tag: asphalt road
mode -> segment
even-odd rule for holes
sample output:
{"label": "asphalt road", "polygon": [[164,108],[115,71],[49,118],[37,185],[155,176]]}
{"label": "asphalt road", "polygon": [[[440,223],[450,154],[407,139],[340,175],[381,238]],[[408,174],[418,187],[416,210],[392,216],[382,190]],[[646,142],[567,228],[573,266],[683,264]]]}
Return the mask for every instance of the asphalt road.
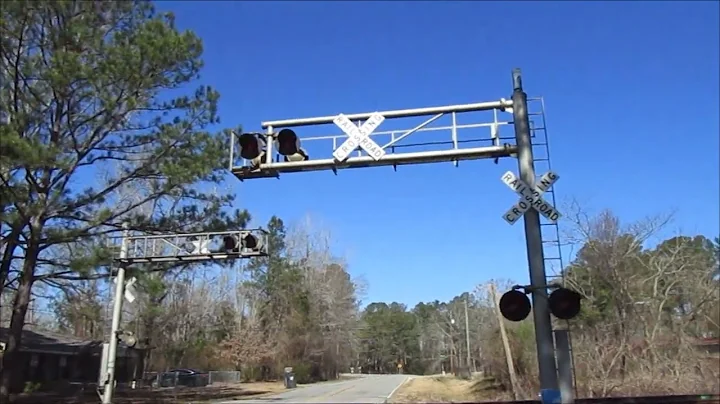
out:
{"label": "asphalt road", "polygon": [[363,377],[345,381],[321,383],[299,387],[276,395],[253,399],[216,402],[216,404],[263,403],[263,404],[280,403],[384,403],[395,390],[407,379],[407,375],[368,375]]}

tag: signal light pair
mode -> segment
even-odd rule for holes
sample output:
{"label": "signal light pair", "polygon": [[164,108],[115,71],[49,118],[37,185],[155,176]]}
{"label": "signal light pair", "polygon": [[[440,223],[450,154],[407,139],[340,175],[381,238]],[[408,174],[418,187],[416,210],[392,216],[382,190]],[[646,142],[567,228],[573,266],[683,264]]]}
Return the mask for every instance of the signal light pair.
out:
{"label": "signal light pair", "polygon": [[[569,320],[577,316],[580,312],[582,295],[572,290],[565,288],[558,288],[551,293],[548,298],[550,311],[557,318],[563,320]],[[526,294],[517,290],[512,290],[505,293],[501,298],[499,304],[501,313],[507,320],[517,322],[524,320],[530,314],[531,308],[531,304],[530,300]]]}
{"label": "signal light pair", "polygon": [[[267,135],[260,133],[244,133],[239,136],[238,141],[240,149],[240,156],[245,159],[251,161],[253,166],[256,167],[260,165],[265,157],[267,144]],[[275,145],[278,153],[284,157],[284,161],[302,161],[310,159],[305,150],[301,148],[299,138],[295,132],[290,129],[283,129],[275,135]]]}
{"label": "signal light pair", "polygon": [[223,251],[227,253],[239,253],[241,248],[244,249],[257,250],[261,248],[261,240],[255,236],[250,233],[248,233],[241,237],[239,241],[234,237],[229,235],[223,237]]}
{"label": "signal light pair", "polygon": [[243,249],[258,251],[262,248],[262,240],[251,233],[241,233],[239,239],[232,235],[227,235],[222,238],[222,243],[219,249],[215,251],[210,251],[209,247],[210,241],[209,239],[199,239],[195,236],[189,236],[185,245],[186,251],[190,254],[198,254],[200,255],[214,253],[239,253]]}

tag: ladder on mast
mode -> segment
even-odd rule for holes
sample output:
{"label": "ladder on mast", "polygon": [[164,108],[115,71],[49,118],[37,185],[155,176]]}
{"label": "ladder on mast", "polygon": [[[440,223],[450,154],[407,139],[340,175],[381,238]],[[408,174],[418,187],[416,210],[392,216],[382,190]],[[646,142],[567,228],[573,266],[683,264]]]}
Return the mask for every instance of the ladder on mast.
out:
{"label": "ladder on mast", "polygon": [[[546,172],[552,170],[551,158],[547,131],[544,99],[540,97],[528,98],[528,110],[530,121],[530,132],[533,151],[533,160],[536,172],[536,181]],[[566,285],[561,237],[558,223],[553,223],[541,215],[541,225],[543,249],[547,284],[555,284]],[[573,388],[577,397],[577,389],[574,356],[572,350],[572,340],[569,321],[564,321],[568,332],[573,379]],[[555,184],[544,193],[550,197],[546,199],[557,208],[557,202],[555,190]]]}

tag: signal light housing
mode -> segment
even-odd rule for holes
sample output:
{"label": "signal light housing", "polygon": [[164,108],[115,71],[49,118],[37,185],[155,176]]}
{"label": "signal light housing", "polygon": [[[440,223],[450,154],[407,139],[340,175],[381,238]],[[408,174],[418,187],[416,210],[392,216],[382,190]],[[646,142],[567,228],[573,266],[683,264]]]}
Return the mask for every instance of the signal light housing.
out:
{"label": "signal light housing", "polygon": [[301,148],[299,139],[296,133],[290,129],[285,128],[279,131],[276,136],[276,146],[279,154],[283,155],[285,161],[304,161],[309,159],[309,158],[305,150]]}
{"label": "signal light housing", "polygon": [[239,252],[239,246],[237,241],[235,237],[229,235],[223,237],[222,246],[223,244],[222,251],[228,253],[235,253]]}
{"label": "signal light housing", "polygon": [[525,293],[515,290],[511,290],[502,295],[499,304],[501,313],[508,321],[518,322],[524,320],[530,314],[531,308],[531,304],[529,299]]}
{"label": "signal light housing", "polygon": [[134,333],[130,331],[121,330],[123,331],[118,331],[117,337],[119,341],[123,342],[127,347],[132,348],[138,343],[138,340]]}
{"label": "signal light housing", "polygon": [[266,151],[266,140],[265,136],[259,133],[243,133],[238,138],[238,142],[240,149],[240,156],[243,158],[252,162],[253,166],[259,166],[261,163]]}
{"label": "signal light housing", "polygon": [[248,249],[254,250],[258,250],[262,247],[261,242],[261,240],[250,233],[246,234],[243,238],[242,236],[241,243],[242,247]]}
{"label": "signal light housing", "polygon": [[549,304],[551,313],[559,319],[565,320],[569,320],[575,317],[580,313],[582,296],[578,293],[572,290],[565,288],[558,288],[551,293],[549,297]]}

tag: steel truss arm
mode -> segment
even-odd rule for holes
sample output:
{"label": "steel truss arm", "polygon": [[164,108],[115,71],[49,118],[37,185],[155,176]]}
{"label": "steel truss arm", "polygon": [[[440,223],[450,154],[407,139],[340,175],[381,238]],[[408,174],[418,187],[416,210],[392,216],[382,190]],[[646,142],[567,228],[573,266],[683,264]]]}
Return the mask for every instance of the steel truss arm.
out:
{"label": "steel truss arm", "polygon": [[123,257],[117,257],[116,261],[126,265],[137,263],[189,262],[247,258],[263,256],[267,256],[267,233],[262,229],[232,231],[174,234],[144,235],[136,235],[127,237],[127,254]]}

